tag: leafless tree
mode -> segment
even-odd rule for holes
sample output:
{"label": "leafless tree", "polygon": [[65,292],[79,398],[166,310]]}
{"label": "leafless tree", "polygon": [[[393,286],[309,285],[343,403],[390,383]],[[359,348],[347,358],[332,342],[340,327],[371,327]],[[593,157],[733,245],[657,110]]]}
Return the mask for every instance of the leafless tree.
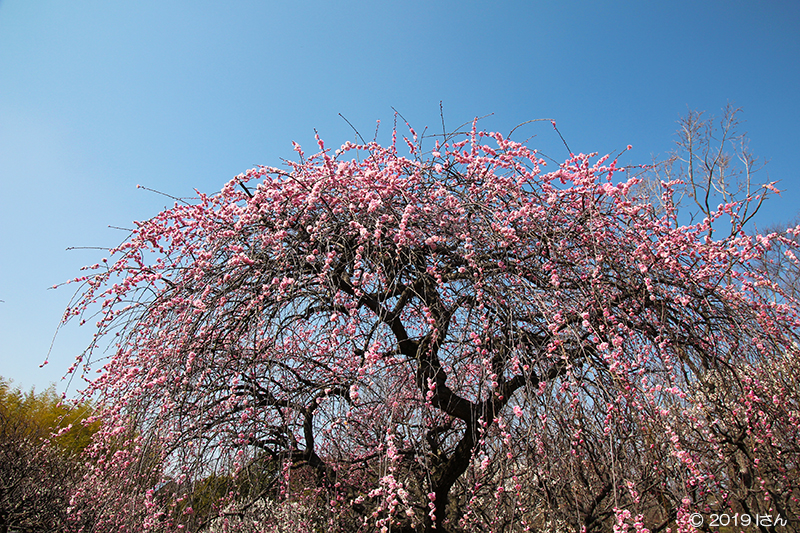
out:
{"label": "leafless tree", "polygon": [[[731,235],[738,233],[753,217],[769,194],[778,192],[774,183],[757,183],[755,174],[763,168],[765,162],[756,157],[749,148],[747,133],[742,130],[741,109],[729,104],[724,108],[721,117],[709,116],[703,111],[690,111],[678,121],[677,137],[675,147],[665,160],[654,162],[643,174],[641,189],[662,212],[669,205],[662,184],[670,184],[670,192],[673,208],[680,208],[688,223],[696,223],[706,219],[716,222],[708,232],[711,236],[722,222]],[[726,220],[715,220],[719,208],[749,198],[755,198],[754,202],[743,202],[740,210],[734,210]]]}

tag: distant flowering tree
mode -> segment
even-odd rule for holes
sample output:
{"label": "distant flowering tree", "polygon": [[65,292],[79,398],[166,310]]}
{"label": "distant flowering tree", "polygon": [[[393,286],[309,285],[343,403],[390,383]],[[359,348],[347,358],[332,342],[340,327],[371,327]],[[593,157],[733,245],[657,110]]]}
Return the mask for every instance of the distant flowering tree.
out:
{"label": "distant flowering tree", "polygon": [[767,273],[771,284],[764,288],[769,292],[775,284],[781,289],[776,297],[780,298],[787,294],[796,301],[800,299],[800,259],[796,255],[797,248],[800,243],[800,234],[787,230],[800,225],[800,214],[790,222],[782,224],[775,224],[765,227],[761,231],[764,235],[779,234],[794,242],[788,245],[784,239],[777,240],[766,250],[758,266]]}
{"label": "distant flowering tree", "polygon": [[[101,407],[103,426],[91,449],[96,460],[81,497],[103,501],[96,528],[107,531],[270,530],[270,516],[292,516],[294,531],[693,531],[691,513],[731,509],[797,520],[800,494],[797,314],[791,298],[770,299],[757,288],[770,280],[750,264],[775,242],[795,246],[787,236],[749,237],[742,230],[743,218],[767,191],[759,189],[709,210],[704,220],[683,227],[671,195],[678,182],[662,182],[659,209],[631,193],[639,178],[621,180],[615,158],[577,154],[549,173],[536,151],[496,133],[479,132],[474,124],[470,133],[439,137],[428,153],[413,130],[403,144],[347,143],[333,153],[317,138],[320,152],[309,156],[296,144],[297,159],[285,169],[258,167],[236,177],[217,194],[177,204],[136,227],[129,239],[78,280],[84,287],[65,319],[97,311],[97,340],[73,368],[92,365],[102,338],[111,338],[110,353],[85,391]],[[710,230],[723,219],[730,232],[719,240]]]}

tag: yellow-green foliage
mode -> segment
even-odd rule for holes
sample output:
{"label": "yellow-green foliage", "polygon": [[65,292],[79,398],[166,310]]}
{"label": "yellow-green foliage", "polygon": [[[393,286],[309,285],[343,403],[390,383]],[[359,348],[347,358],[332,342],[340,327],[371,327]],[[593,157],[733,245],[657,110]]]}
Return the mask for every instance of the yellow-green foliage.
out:
{"label": "yellow-green foliage", "polygon": [[56,448],[68,455],[78,454],[88,445],[99,426],[99,422],[83,423],[93,412],[92,406],[88,404],[71,405],[60,398],[56,392],[54,385],[39,393],[32,389],[28,392],[23,392],[18,388],[12,388],[10,381],[0,376],[0,422],[4,424],[12,424],[25,427],[28,433],[43,438],[59,432],[63,428],[70,427],[69,431],[52,440]]}

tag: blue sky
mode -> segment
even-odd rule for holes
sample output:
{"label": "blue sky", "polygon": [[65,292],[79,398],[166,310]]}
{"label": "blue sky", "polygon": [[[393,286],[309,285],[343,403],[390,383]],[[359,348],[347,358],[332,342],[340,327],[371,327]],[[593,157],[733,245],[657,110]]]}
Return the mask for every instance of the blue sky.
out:
{"label": "blue sky", "polygon": [[[779,181],[784,195],[771,201],[758,218],[761,225],[793,218],[800,204],[800,175],[795,164],[800,142],[800,2],[792,1],[538,2],[406,1],[402,2],[110,1],[0,0],[0,272],[0,373],[25,388],[57,382],[77,354],[90,342],[92,330],[70,325],[58,332],[47,367],[40,369],[73,288],[47,289],[78,274],[80,267],[108,255],[98,250],[66,250],[70,247],[112,247],[126,235],[108,226],[131,227],[131,221],[150,218],[170,201],[135,187],[139,184],[177,196],[218,191],[229,178],[257,164],[275,165],[292,156],[291,140],[313,149],[315,128],[330,147],[354,138],[339,112],[370,138],[379,119],[384,123],[378,140],[388,141],[394,106],[416,129],[441,130],[440,100],[448,128],[490,113],[482,127],[506,133],[517,124],[534,118],[554,118],[574,152],[613,152],[633,144],[623,163],[647,163],[671,149],[677,120],[690,108],[716,113],[729,102],[741,107],[752,151],[770,161],[760,178]],[[548,123],[526,126],[525,135],[537,135],[529,144],[560,160],[568,155]]]}

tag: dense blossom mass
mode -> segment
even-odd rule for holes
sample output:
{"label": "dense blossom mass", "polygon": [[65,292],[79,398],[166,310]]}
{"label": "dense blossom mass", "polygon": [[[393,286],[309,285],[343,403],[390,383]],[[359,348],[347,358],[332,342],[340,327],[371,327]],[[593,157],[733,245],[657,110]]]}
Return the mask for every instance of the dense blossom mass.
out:
{"label": "dense blossom mass", "polygon": [[217,194],[178,204],[136,227],[129,239],[78,280],[84,287],[64,318],[97,321],[96,341],[71,370],[87,375],[86,396],[96,400],[103,424],[89,452],[91,471],[72,501],[97,501],[90,517],[95,531],[274,531],[290,522],[292,531],[692,531],[691,514],[730,510],[797,520],[800,494],[797,318],[793,300],[750,265],[776,242],[792,249],[792,234],[750,237],[742,231],[740,215],[759,195],[725,203],[699,224],[683,225],[671,197],[674,183],[663,183],[659,209],[635,194],[638,178],[623,179],[615,158],[576,154],[549,170],[536,151],[496,133],[479,132],[474,124],[471,132],[424,141],[413,133],[388,147],[366,142],[329,150],[318,138],[319,152],[309,156],[296,144],[297,158],[285,169],[257,167],[235,178]]}

